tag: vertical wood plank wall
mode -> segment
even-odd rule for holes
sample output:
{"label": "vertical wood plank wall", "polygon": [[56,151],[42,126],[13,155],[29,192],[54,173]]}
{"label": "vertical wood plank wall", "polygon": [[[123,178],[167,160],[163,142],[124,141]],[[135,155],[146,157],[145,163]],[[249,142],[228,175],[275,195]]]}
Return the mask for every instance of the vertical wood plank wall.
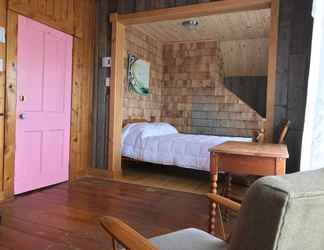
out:
{"label": "vertical wood plank wall", "polygon": [[91,149],[92,137],[91,133],[92,129],[92,104],[94,57],[95,35],[95,0],[83,0],[81,1],[75,1],[75,32],[73,58],[73,70],[72,107],[71,122],[72,126],[71,131],[70,165],[70,180],[74,180],[86,175],[87,171],[91,164]]}
{"label": "vertical wood plank wall", "polygon": [[9,0],[9,9],[17,13],[30,17],[57,29],[70,34],[74,34],[74,2],[70,0],[34,0]]}
{"label": "vertical wood plank wall", "polygon": [[304,120],[309,69],[310,65],[310,57],[312,36],[313,20],[311,15],[312,9],[312,0],[280,0],[278,53],[276,96],[274,110],[275,138],[279,138],[279,128],[281,127],[283,119],[290,119],[291,125],[286,140],[290,154],[290,158],[287,162],[287,168],[288,172],[294,172],[299,170],[301,149]]}
{"label": "vertical wood plank wall", "polygon": [[[299,157],[302,134],[303,120],[305,109],[303,105],[305,105],[307,85],[307,78],[309,66],[310,47],[312,24],[311,19],[311,9],[312,1],[304,0],[299,1],[291,0],[281,0],[279,8],[280,15],[279,18],[279,32],[277,69],[276,73],[277,83],[274,90],[275,93],[274,110],[273,116],[275,129],[274,134],[274,138],[276,141],[283,119],[291,119],[293,123],[288,135],[287,141],[290,152],[290,158],[287,162],[287,168],[289,172],[299,170]],[[208,2],[211,0],[118,0],[120,1],[113,0],[108,2],[116,7],[118,13],[129,13],[146,10],[161,8],[165,8],[198,3],[203,2]],[[108,0],[99,0],[96,4],[101,4]],[[294,82],[299,83],[296,89]],[[298,99],[303,100],[297,105]],[[98,148],[104,145],[97,145]],[[301,72],[297,71],[301,68]],[[103,37],[106,34],[102,33]]]}
{"label": "vertical wood plank wall", "polygon": [[[16,71],[16,47],[17,25],[17,16],[21,14],[64,32],[74,36],[73,55],[72,103],[71,122],[70,165],[70,180],[72,181],[86,175],[88,168],[91,164],[91,131],[93,70],[94,49],[95,35],[95,14],[96,0],[84,0],[80,1],[74,0],[0,0],[0,26],[5,26],[8,36],[9,42],[5,45],[0,44],[0,58],[7,58],[6,77],[4,73],[0,73],[0,112],[5,109],[5,122],[0,114],[0,154],[2,158],[0,164],[0,201],[13,195],[14,161],[15,137]],[[3,151],[3,142],[5,145]]]}
{"label": "vertical wood plank wall", "polygon": [[275,100],[275,84],[271,84],[276,80],[277,60],[278,36],[278,30],[277,32],[278,27],[279,5],[279,0],[272,0],[271,9],[271,23],[269,43],[268,54],[269,59],[268,64],[268,76],[267,93],[266,112],[265,133],[265,137],[266,141],[273,141],[273,132],[274,114],[274,110],[273,108]]}
{"label": "vertical wood plank wall", "polygon": [[[3,199],[3,177],[4,155],[4,115],[1,115],[0,118],[0,200]],[[5,72],[0,72],[0,114],[4,114],[5,102],[5,89],[6,79]],[[0,0],[0,27],[6,27],[7,17],[7,0]],[[6,60],[6,48],[5,44],[1,43],[0,44],[0,59],[2,59],[5,66]]]}
{"label": "vertical wood plank wall", "polygon": [[95,64],[93,96],[93,108],[95,112],[93,112],[93,119],[94,123],[93,127],[92,160],[92,165],[96,168],[105,169],[107,164],[107,142],[106,138],[108,137],[108,121],[107,123],[109,106],[109,91],[106,87],[105,81],[109,74],[109,68],[102,68],[102,58],[106,56],[110,55],[111,36],[107,35],[111,33],[111,27],[109,19],[109,13],[117,11],[113,1],[98,1],[96,9],[97,13],[96,14],[96,39]]}
{"label": "vertical wood plank wall", "polygon": [[5,90],[6,94],[5,101],[5,127],[4,134],[5,136],[4,141],[5,145],[4,160],[3,188],[5,197],[9,197],[14,192],[13,188],[14,184],[13,180],[14,178],[14,166],[15,158],[14,160],[15,144],[15,136],[16,122],[15,124],[16,116],[16,74],[17,52],[17,31],[18,15],[11,11],[8,11],[7,26],[7,50],[6,73],[6,86]]}

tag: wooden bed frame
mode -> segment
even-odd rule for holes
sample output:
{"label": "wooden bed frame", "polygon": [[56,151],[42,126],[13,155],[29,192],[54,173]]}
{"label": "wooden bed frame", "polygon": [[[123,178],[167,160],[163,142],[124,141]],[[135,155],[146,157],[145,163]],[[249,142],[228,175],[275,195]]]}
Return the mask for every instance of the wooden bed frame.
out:
{"label": "wooden bed frame", "polygon": [[122,126],[123,128],[129,124],[134,123],[146,122],[150,123],[151,122],[155,122],[157,121],[156,117],[152,116],[151,115],[150,120],[143,118],[131,117],[125,120],[123,120]]}

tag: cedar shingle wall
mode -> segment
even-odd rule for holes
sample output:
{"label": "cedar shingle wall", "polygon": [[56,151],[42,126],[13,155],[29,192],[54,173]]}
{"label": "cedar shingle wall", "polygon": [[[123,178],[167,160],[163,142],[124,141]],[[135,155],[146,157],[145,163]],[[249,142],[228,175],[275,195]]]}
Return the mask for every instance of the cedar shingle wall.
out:
{"label": "cedar shingle wall", "polygon": [[161,120],[172,123],[182,132],[191,133],[242,136],[250,136],[256,130],[260,128],[262,118],[253,110],[225,87],[224,82],[223,60],[218,41],[209,41],[207,42],[190,42],[169,44],[164,46],[163,59],[164,69],[163,73],[164,79],[164,86],[162,89],[162,115]]}

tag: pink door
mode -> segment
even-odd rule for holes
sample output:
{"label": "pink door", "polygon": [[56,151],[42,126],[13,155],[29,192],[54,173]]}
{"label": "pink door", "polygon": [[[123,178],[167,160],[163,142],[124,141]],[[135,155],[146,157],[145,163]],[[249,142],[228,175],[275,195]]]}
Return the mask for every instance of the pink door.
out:
{"label": "pink door", "polygon": [[25,192],[66,181],[68,180],[70,124],[71,94],[72,50],[72,37],[56,30],[27,18],[19,16],[18,23],[18,29],[17,74],[17,96],[16,119],[16,137],[15,170],[14,190],[16,194]]}

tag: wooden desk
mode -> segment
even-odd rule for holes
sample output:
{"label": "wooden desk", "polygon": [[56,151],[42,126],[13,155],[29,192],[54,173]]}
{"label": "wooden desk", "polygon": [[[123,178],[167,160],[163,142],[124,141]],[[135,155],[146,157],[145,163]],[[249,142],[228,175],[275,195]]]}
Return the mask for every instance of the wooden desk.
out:
{"label": "wooden desk", "polygon": [[[245,142],[234,142],[229,141],[209,149],[210,153],[210,163],[211,185],[211,193],[217,193],[217,186],[218,172],[226,172],[234,174],[247,175],[256,175],[260,176],[275,175],[284,175],[286,167],[286,160],[289,156],[287,146],[283,144],[272,144]],[[209,227],[210,233],[215,234],[215,221],[217,209],[216,204],[212,202],[210,210],[210,223]]]}

